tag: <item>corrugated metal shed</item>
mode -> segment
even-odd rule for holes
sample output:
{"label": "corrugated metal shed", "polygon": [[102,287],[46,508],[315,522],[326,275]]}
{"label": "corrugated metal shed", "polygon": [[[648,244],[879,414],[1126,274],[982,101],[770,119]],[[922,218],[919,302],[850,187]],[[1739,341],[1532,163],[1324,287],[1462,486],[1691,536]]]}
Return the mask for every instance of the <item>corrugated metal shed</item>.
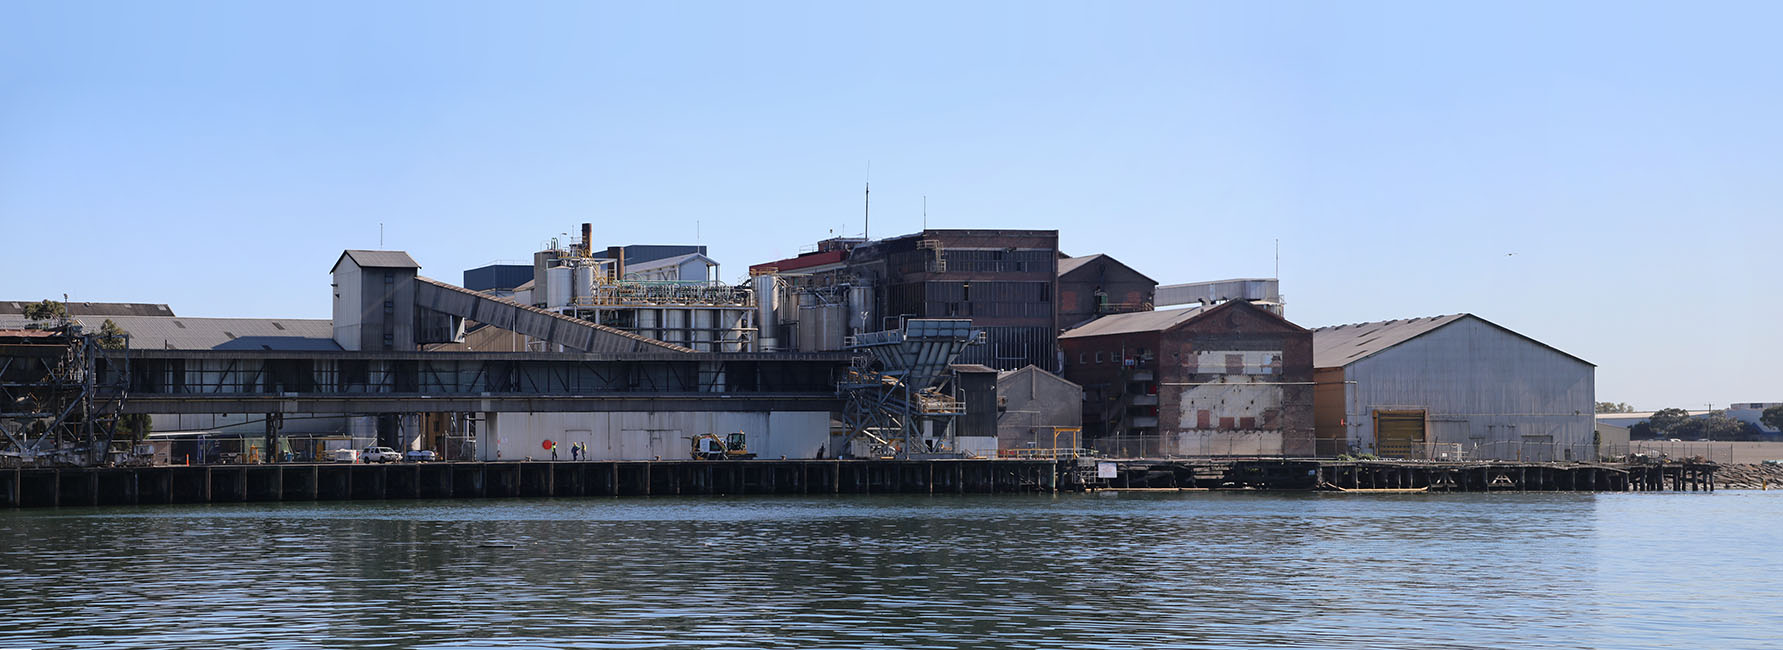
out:
{"label": "corrugated metal shed", "polygon": [[1326,413],[1319,428],[1326,453],[1354,450],[1396,457],[1424,458],[1453,453],[1467,459],[1484,458],[1530,460],[1594,460],[1598,451],[1593,442],[1594,366],[1583,360],[1468,313],[1322,328],[1314,331],[1315,364],[1329,373],[1321,376],[1320,408]]}
{"label": "corrugated metal shed", "polygon": [[1161,331],[1190,320],[1204,312],[1208,308],[1200,307],[1191,308],[1129,313],[1105,316],[1089,323],[1061,334],[1059,338],[1064,339],[1144,332]]}

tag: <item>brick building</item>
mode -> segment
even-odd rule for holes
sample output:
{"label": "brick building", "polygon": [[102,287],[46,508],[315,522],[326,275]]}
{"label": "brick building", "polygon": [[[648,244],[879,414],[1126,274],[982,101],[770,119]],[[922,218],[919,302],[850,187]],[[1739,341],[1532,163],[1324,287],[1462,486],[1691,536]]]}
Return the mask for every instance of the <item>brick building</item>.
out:
{"label": "brick building", "polygon": [[1253,455],[1312,456],[1314,448],[1312,332],[1246,301],[1231,301],[1208,307],[1108,315],[1064,333],[1059,339],[1065,356],[1065,378],[1082,386],[1085,393],[1083,423],[1092,444],[1108,453],[1142,455],[1246,456]]}

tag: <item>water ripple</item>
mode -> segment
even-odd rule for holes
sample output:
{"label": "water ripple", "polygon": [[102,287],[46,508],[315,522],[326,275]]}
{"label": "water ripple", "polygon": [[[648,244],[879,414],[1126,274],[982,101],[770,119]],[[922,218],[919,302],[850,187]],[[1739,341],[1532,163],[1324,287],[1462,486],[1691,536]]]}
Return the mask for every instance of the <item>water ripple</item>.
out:
{"label": "water ripple", "polygon": [[3,514],[0,549],[0,647],[65,648],[908,648],[1480,648],[1772,647],[1783,634],[1777,556],[1768,552],[1783,494],[1722,492],[1711,495],[1469,495],[1151,494],[970,497],[667,498],[268,504],[17,511]]}

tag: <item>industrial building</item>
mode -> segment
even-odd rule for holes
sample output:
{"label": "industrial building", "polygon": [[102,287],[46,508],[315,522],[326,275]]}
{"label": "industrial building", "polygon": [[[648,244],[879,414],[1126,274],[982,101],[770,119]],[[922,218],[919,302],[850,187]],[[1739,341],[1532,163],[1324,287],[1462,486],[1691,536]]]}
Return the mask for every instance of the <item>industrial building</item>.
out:
{"label": "industrial building", "polygon": [[1317,386],[1316,413],[1320,455],[1360,453],[1396,458],[1548,460],[1594,460],[1594,364],[1469,313],[1317,328],[1313,331]]}
{"label": "industrial building", "polygon": [[983,343],[965,348],[959,361],[1007,371],[1029,365],[1057,368],[1058,297],[1058,234],[1056,230],[931,230],[874,241],[840,238],[819,242],[813,251],[791,258],[751,266],[757,292],[771,308],[772,321],[762,319],[764,336],[783,349],[810,351],[843,349],[846,338],[863,333],[898,329],[906,320],[965,318],[984,333]]}
{"label": "industrial building", "polygon": [[1074,328],[1103,315],[1153,310],[1158,283],[1105,253],[1085,256],[1065,258],[1058,261],[1059,293],[1059,320],[1063,329]]}
{"label": "industrial building", "polygon": [[1065,378],[1083,387],[1083,423],[1089,444],[1106,453],[1127,456],[1241,456],[1264,455],[1307,456],[1313,455],[1312,333],[1247,300],[1232,300],[1213,306],[1109,315],[1060,335],[1065,357]]}
{"label": "industrial building", "polygon": [[1083,400],[1084,392],[1082,387],[1060,376],[1031,365],[1023,368],[999,373],[996,381],[997,447],[1001,452],[1025,452],[1033,450],[1074,449],[1082,445]]}
{"label": "industrial building", "polygon": [[[547,249],[534,253],[532,282],[515,290],[515,301],[587,322],[701,352],[762,352],[757,340],[755,293],[747,286],[730,286],[718,280],[719,265],[705,254],[704,246],[643,245],[597,249],[592,245],[592,224],[582,223],[581,239],[566,246],[554,240]],[[548,342],[532,340],[527,349],[539,351],[554,349]]]}

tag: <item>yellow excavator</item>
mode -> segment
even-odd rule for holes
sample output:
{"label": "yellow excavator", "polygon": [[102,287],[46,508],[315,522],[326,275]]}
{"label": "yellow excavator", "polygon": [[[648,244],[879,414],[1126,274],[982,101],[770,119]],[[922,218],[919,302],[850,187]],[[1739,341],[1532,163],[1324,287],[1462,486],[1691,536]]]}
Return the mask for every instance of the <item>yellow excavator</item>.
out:
{"label": "yellow excavator", "polygon": [[721,439],[717,434],[708,433],[696,435],[692,439],[692,458],[699,460],[740,460],[753,459],[757,455],[747,450],[746,436],[745,432],[734,432]]}

